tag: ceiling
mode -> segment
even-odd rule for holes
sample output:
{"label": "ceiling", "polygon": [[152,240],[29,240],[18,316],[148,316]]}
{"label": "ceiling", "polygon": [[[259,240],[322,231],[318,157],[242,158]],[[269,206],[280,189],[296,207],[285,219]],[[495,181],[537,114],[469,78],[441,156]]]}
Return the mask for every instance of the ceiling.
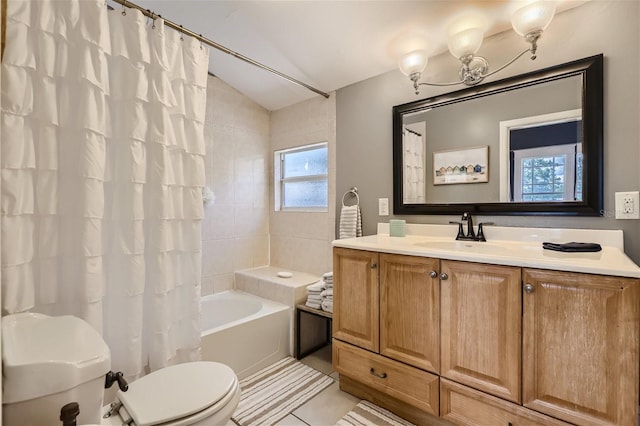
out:
{"label": "ceiling", "polygon": [[[466,1],[458,0],[424,0],[418,1],[392,0],[376,1],[372,0],[330,1],[325,0],[253,1],[185,0],[133,0],[133,2],[230,49],[325,92],[330,92],[384,73],[396,69],[399,53],[428,41],[427,50],[433,55],[447,51],[446,38],[448,29],[462,16],[473,15],[485,29],[485,37],[511,28],[509,19],[511,12],[530,1],[522,0],[501,1],[487,0]],[[319,95],[211,47],[209,71],[266,109],[273,111]],[[585,3],[581,1],[566,0],[558,3],[557,12]]]}

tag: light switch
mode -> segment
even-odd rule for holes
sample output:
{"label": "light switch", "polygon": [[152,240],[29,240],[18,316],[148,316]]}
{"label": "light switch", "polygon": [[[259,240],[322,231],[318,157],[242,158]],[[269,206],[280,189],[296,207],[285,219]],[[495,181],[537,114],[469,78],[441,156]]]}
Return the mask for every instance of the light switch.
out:
{"label": "light switch", "polygon": [[388,216],[389,214],[389,203],[388,198],[379,198],[379,216]]}

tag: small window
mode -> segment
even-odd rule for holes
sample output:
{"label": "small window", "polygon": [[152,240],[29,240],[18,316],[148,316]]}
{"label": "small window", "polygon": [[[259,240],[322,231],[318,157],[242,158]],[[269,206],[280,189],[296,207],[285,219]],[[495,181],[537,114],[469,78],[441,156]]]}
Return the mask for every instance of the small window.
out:
{"label": "small window", "polygon": [[327,143],[322,143],[302,147],[278,151],[274,154],[275,200],[275,210],[297,210],[328,211],[328,152]]}

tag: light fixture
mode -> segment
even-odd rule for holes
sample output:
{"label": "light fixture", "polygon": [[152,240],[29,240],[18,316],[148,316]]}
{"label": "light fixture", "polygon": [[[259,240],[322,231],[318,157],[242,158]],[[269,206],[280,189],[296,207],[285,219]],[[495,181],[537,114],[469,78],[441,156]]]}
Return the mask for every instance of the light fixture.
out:
{"label": "light fixture", "polygon": [[436,86],[447,86],[461,84],[473,86],[478,84],[488,77],[502,70],[527,53],[531,53],[531,60],[536,59],[537,45],[538,40],[551,21],[555,13],[555,3],[551,1],[536,1],[519,9],[512,15],[511,20],[514,31],[525,38],[530,46],[505,64],[494,71],[489,72],[489,63],[484,57],[475,55],[482,43],[484,33],[483,29],[476,27],[469,27],[459,30],[450,36],[448,42],[449,51],[452,55],[460,60],[461,64],[458,81],[446,83],[418,82],[426,66],[428,61],[428,56],[425,50],[414,50],[400,57],[399,69],[413,81],[415,93],[419,95],[419,86],[423,85]]}

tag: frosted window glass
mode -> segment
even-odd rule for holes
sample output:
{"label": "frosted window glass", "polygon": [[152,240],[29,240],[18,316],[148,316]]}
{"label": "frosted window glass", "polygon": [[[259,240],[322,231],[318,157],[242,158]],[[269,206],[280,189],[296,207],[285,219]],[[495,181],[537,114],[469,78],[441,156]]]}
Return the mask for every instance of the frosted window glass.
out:
{"label": "frosted window glass", "polygon": [[326,207],[328,204],[328,184],[326,180],[320,180],[318,181],[313,181],[291,182],[284,184],[283,207],[293,208],[300,207]]}
{"label": "frosted window glass", "polygon": [[325,147],[302,151],[287,153],[284,154],[284,159],[283,178],[287,178],[312,175],[327,174],[328,165],[327,162],[327,148]]}
{"label": "frosted window glass", "polygon": [[327,210],[328,206],[328,148],[326,143],[321,143],[275,152],[275,177],[276,181],[275,194],[275,204],[276,210],[285,209]]}

